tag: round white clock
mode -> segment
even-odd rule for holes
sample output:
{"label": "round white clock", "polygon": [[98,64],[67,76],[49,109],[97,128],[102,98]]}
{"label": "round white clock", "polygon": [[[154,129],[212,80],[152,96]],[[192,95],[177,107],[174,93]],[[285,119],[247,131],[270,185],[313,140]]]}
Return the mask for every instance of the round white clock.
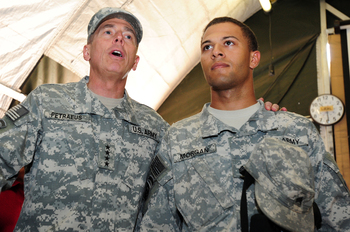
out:
{"label": "round white clock", "polygon": [[333,95],[329,94],[323,94],[325,95],[320,95],[313,100],[310,106],[310,115],[313,120],[317,123],[325,126],[332,125],[338,122],[343,117],[344,113],[344,106],[341,100],[337,97]]}

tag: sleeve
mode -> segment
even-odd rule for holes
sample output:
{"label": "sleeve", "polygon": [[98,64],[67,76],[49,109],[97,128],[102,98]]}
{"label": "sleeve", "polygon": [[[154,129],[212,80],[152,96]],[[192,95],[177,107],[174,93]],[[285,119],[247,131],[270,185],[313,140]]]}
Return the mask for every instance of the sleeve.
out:
{"label": "sleeve", "polygon": [[39,108],[34,96],[36,94],[30,94],[22,103],[15,106],[8,110],[5,115],[1,120],[0,135],[0,189],[4,190],[7,186],[11,186],[17,174],[21,168],[32,162],[33,156],[35,149],[35,145],[37,142],[38,135],[39,115],[38,117]]}
{"label": "sleeve", "polygon": [[[149,195],[150,188],[152,187],[151,184],[147,184],[146,182],[146,184],[143,195],[140,202],[140,209],[138,213],[137,220],[136,222],[134,231],[139,231],[140,229],[140,224],[143,216],[145,204],[146,200],[149,201],[149,198],[147,199],[144,198],[148,197],[144,195]],[[160,131],[161,131],[160,136],[160,141],[162,141],[162,139],[166,132],[169,127],[169,125],[167,122],[162,119],[158,121],[160,122],[158,123],[162,124]],[[158,153],[161,146],[161,142],[159,142],[156,147],[153,158],[153,162],[156,160],[155,157]],[[150,182],[150,178],[152,178],[148,175],[147,180],[148,178],[148,182]],[[149,174],[152,174],[151,171]]]}
{"label": "sleeve", "polygon": [[311,146],[311,155],[310,157],[313,163],[315,174],[315,200],[320,210],[322,218],[322,227],[317,231],[350,231],[350,198],[349,191],[336,163],[334,159],[330,154],[326,152],[322,139],[313,124],[309,137],[311,140],[310,144]]}
{"label": "sleeve", "polygon": [[174,195],[174,185],[171,168],[169,160],[165,158],[169,150],[166,142],[164,139],[161,144],[159,152],[152,162],[151,166],[151,170],[147,180],[146,194],[145,195],[146,200],[143,219],[142,219],[140,231],[181,231],[181,218],[176,209]]}
{"label": "sleeve", "polygon": [[316,202],[320,209],[322,217],[322,226],[319,231],[350,231],[350,195],[349,190],[343,178],[335,161],[331,155],[326,152],[323,157],[322,166],[322,176],[321,180],[317,194]]}

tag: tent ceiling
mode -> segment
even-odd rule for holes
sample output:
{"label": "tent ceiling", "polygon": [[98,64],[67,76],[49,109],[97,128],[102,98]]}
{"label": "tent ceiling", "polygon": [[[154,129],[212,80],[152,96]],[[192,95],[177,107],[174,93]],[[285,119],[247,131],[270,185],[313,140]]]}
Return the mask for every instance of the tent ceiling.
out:
{"label": "tent ceiling", "polygon": [[[139,18],[144,28],[144,36],[138,50],[140,61],[136,71],[129,74],[127,88],[130,95],[136,100],[157,109],[177,85],[199,61],[200,51],[200,39],[204,26],[215,17],[228,15],[244,21],[261,8],[258,0],[179,0],[175,1],[165,0],[66,0],[14,0],[10,1],[2,1],[0,8],[0,83],[17,90],[27,77],[43,54],[61,64],[81,77],[89,74],[89,64],[82,58],[82,50],[86,42],[87,33],[86,29],[91,16],[101,8],[108,6],[121,7],[131,12]],[[4,96],[0,91],[0,108],[6,110],[10,103],[11,99]]]}

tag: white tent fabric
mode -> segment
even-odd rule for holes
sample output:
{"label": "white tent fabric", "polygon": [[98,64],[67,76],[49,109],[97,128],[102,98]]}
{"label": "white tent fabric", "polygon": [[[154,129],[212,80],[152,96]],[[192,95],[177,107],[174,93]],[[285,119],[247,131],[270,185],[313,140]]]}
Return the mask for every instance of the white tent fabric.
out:
{"label": "white tent fabric", "polygon": [[[157,109],[177,85],[200,60],[200,39],[203,29],[208,22],[215,17],[228,15],[244,21],[261,8],[258,0],[178,0],[174,1],[166,0],[16,0],[0,0],[0,83],[17,91],[28,76],[42,55],[46,55],[81,77],[89,74],[89,64],[83,59],[82,52],[83,47],[86,43],[87,31],[87,25],[92,15],[101,8],[106,6],[121,7],[131,12],[140,19],[144,30],[144,36],[139,47],[138,53],[140,61],[136,71],[130,72],[126,88],[132,98],[153,108]],[[9,105],[12,99],[0,92],[0,118]]]}

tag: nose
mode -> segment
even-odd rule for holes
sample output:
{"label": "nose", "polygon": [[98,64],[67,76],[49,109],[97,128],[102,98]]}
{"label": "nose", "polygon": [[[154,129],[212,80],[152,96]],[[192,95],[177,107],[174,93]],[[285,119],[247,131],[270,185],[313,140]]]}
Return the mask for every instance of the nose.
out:
{"label": "nose", "polygon": [[218,58],[219,57],[223,57],[225,56],[223,51],[220,49],[219,45],[218,45],[214,46],[214,47],[212,51],[212,59]]}
{"label": "nose", "polygon": [[119,43],[118,42],[123,44],[124,42],[123,36],[122,33],[117,33],[115,39],[115,43]]}

